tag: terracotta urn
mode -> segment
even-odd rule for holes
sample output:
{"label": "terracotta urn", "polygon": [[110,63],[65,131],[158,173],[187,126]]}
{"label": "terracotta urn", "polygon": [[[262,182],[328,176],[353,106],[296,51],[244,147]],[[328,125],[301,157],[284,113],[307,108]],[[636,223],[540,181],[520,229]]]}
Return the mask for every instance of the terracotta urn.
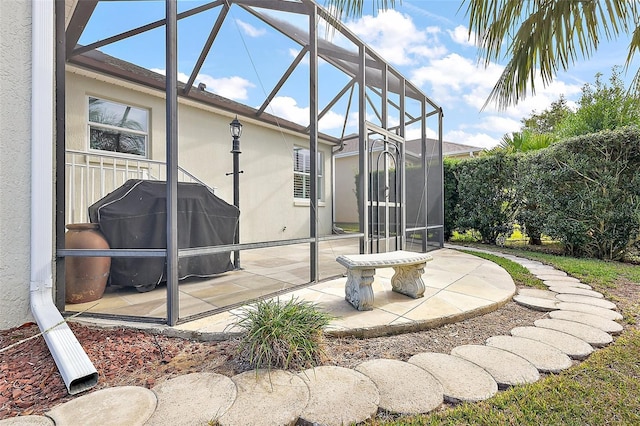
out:
{"label": "terracotta urn", "polygon": [[[66,303],[75,304],[98,300],[103,296],[109,274],[111,261],[111,257],[84,257],[66,256],[65,261],[65,285]],[[68,224],[65,236],[65,245],[67,249],[109,249],[109,244],[99,229],[99,225],[95,223]]]}

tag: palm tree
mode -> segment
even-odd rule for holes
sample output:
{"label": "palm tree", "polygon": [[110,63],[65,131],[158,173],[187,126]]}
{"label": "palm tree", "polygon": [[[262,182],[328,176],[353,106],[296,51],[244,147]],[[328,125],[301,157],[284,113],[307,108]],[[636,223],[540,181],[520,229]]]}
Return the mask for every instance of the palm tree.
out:
{"label": "palm tree", "polygon": [[[597,51],[601,38],[611,40],[623,34],[632,34],[626,61],[627,68],[640,46],[640,28],[637,24],[640,20],[640,2],[636,0],[466,0],[461,0],[461,9],[467,3],[466,13],[469,18],[469,35],[475,34],[485,67],[491,62],[505,58],[511,58],[484,106],[494,101],[500,109],[515,104],[526,96],[528,90],[535,93],[535,79],[539,70],[544,85],[549,84],[560,69],[566,70],[580,57],[588,59]],[[361,16],[365,0],[324,0],[337,17]],[[395,0],[375,0],[372,7],[383,9],[395,7]],[[633,87],[640,88],[640,68],[635,75]]]}
{"label": "palm tree", "polygon": [[503,135],[499,145],[491,150],[487,151],[490,155],[497,152],[515,153],[518,152],[527,152],[545,148],[551,145],[555,140],[551,134],[532,132],[528,130],[524,130]]}

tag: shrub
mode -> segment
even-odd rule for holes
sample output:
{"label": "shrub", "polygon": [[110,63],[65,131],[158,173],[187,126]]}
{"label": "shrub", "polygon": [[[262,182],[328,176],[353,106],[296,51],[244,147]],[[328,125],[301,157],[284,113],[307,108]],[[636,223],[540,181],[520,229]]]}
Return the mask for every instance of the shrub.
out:
{"label": "shrub", "polygon": [[539,203],[540,213],[544,218],[544,232],[563,243],[568,253],[602,259],[621,260],[637,239],[640,232],[640,148],[640,130],[634,126],[618,130],[603,132],[577,137],[555,145],[531,159],[530,177],[536,184],[534,197]]}
{"label": "shrub", "polygon": [[459,199],[458,184],[456,177],[456,172],[459,161],[457,160],[445,158],[443,162],[444,186],[444,237],[445,241],[450,240],[456,227],[457,219],[456,213],[457,213],[456,207]]}
{"label": "shrub", "polygon": [[542,245],[542,231],[545,221],[545,214],[542,213],[540,203],[541,203],[540,196],[541,192],[546,190],[542,187],[542,181],[538,175],[539,169],[540,157],[545,151],[541,150],[521,156],[518,161],[516,186],[517,190],[516,216],[516,220],[522,227],[524,232],[529,238],[529,245]]}
{"label": "shrub", "polygon": [[516,195],[514,186],[516,157],[500,153],[493,155],[470,159],[460,163],[457,168],[458,190],[457,225],[461,230],[473,229],[477,230],[485,243],[495,244],[499,236],[506,236],[510,235],[514,218],[514,206]]}
{"label": "shrub", "polygon": [[324,354],[322,345],[323,337],[322,329],[329,324],[332,316],[318,310],[314,304],[293,298],[282,304],[279,299],[273,299],[261,301],[244,309],[237,324],[244,331],[239,348],[240,353],[247,358],[252,367],[261,368],[305,369],[319,364]]}

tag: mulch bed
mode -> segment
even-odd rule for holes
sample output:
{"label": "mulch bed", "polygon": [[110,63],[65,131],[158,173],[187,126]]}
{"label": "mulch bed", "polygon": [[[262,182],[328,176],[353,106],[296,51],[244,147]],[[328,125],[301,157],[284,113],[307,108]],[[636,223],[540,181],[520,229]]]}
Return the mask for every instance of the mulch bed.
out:
{"label": "mulch bed", "polygon": [[[132,329],[104,329],[70,323],[71,328],[99,373],[98,385],[88,392],[108,387],[130,385],[150,388],[177,375],[206,371],[232,376],[252,368],[238,354],[238,340],[204,342],[152,334]],[[326,338],[325,345],[326,358],[323,364],[352,368],[366,360],[380,358],[406,360],[414,354],[425,352],[449,353],[453,347],[468,344],[483,344],[488,337],[507,334],[514,327],[531,325],[546,314],[510,302],[495,312],[434,329],[392,336],[365,339],[349,338]],[[69,395],[43,337],[39,336],[0,353],[0,419],[29,414],[43,414],[54,406],[74,398]],[[621,310],[629,312],[637,311],[640,297],[640,287],[635,283],[620,282],[616,289],[609,290]],[[39,333],[37,325],[30,323],[17,328],[0,331],[0,350]]]}
{"label": "mulch bed", "polygon": [[[92,391],[108,387],[130,385],[150,388],[163,381],[181,374],[205,371],[232,376],[252,368],[237,353],[238,340],[204,342],[152,334],[130,329],[103,329],[70,323],[71,328],[99,373],[98,385]],[[529,324],[545,314],[510,303],[498,311],[472,319],[426,331],[366,339],[348,338],[327,338],[325,364],[351,368],[368,359],[389,358],[404,360],[417,353],[429,351],[446,352],[461,344],[481,344],[492,335],[508,333],[509,328]],[[68,393],[43,337],[39,336],[0,353],[0,419],[21,415],[42,414],[54,406],[73,398]],[[30,323],[17,328],[0,331],[0,349],[38,334],[39,330],[36,324]]]}

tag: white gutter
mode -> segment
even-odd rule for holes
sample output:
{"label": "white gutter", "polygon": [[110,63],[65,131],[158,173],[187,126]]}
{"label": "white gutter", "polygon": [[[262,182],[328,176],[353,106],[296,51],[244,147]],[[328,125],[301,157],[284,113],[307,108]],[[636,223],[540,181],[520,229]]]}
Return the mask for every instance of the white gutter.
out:
{"label": "white gutter", "polygon": [[53,140],[54,131],[53,120],[54,102],[53,98],[54,88],[54,0],[32,1],[32,72],[31,125],[31,227],[30,244],[31,252],[30,299],[31,311],[39,327],[70,394],[75,394],[86,390],[97,384],[98,373],[82,347],[53,303],[53,293],[52,264],[54,258],[53,247],[53,223],[52,219],[53,203]]}

